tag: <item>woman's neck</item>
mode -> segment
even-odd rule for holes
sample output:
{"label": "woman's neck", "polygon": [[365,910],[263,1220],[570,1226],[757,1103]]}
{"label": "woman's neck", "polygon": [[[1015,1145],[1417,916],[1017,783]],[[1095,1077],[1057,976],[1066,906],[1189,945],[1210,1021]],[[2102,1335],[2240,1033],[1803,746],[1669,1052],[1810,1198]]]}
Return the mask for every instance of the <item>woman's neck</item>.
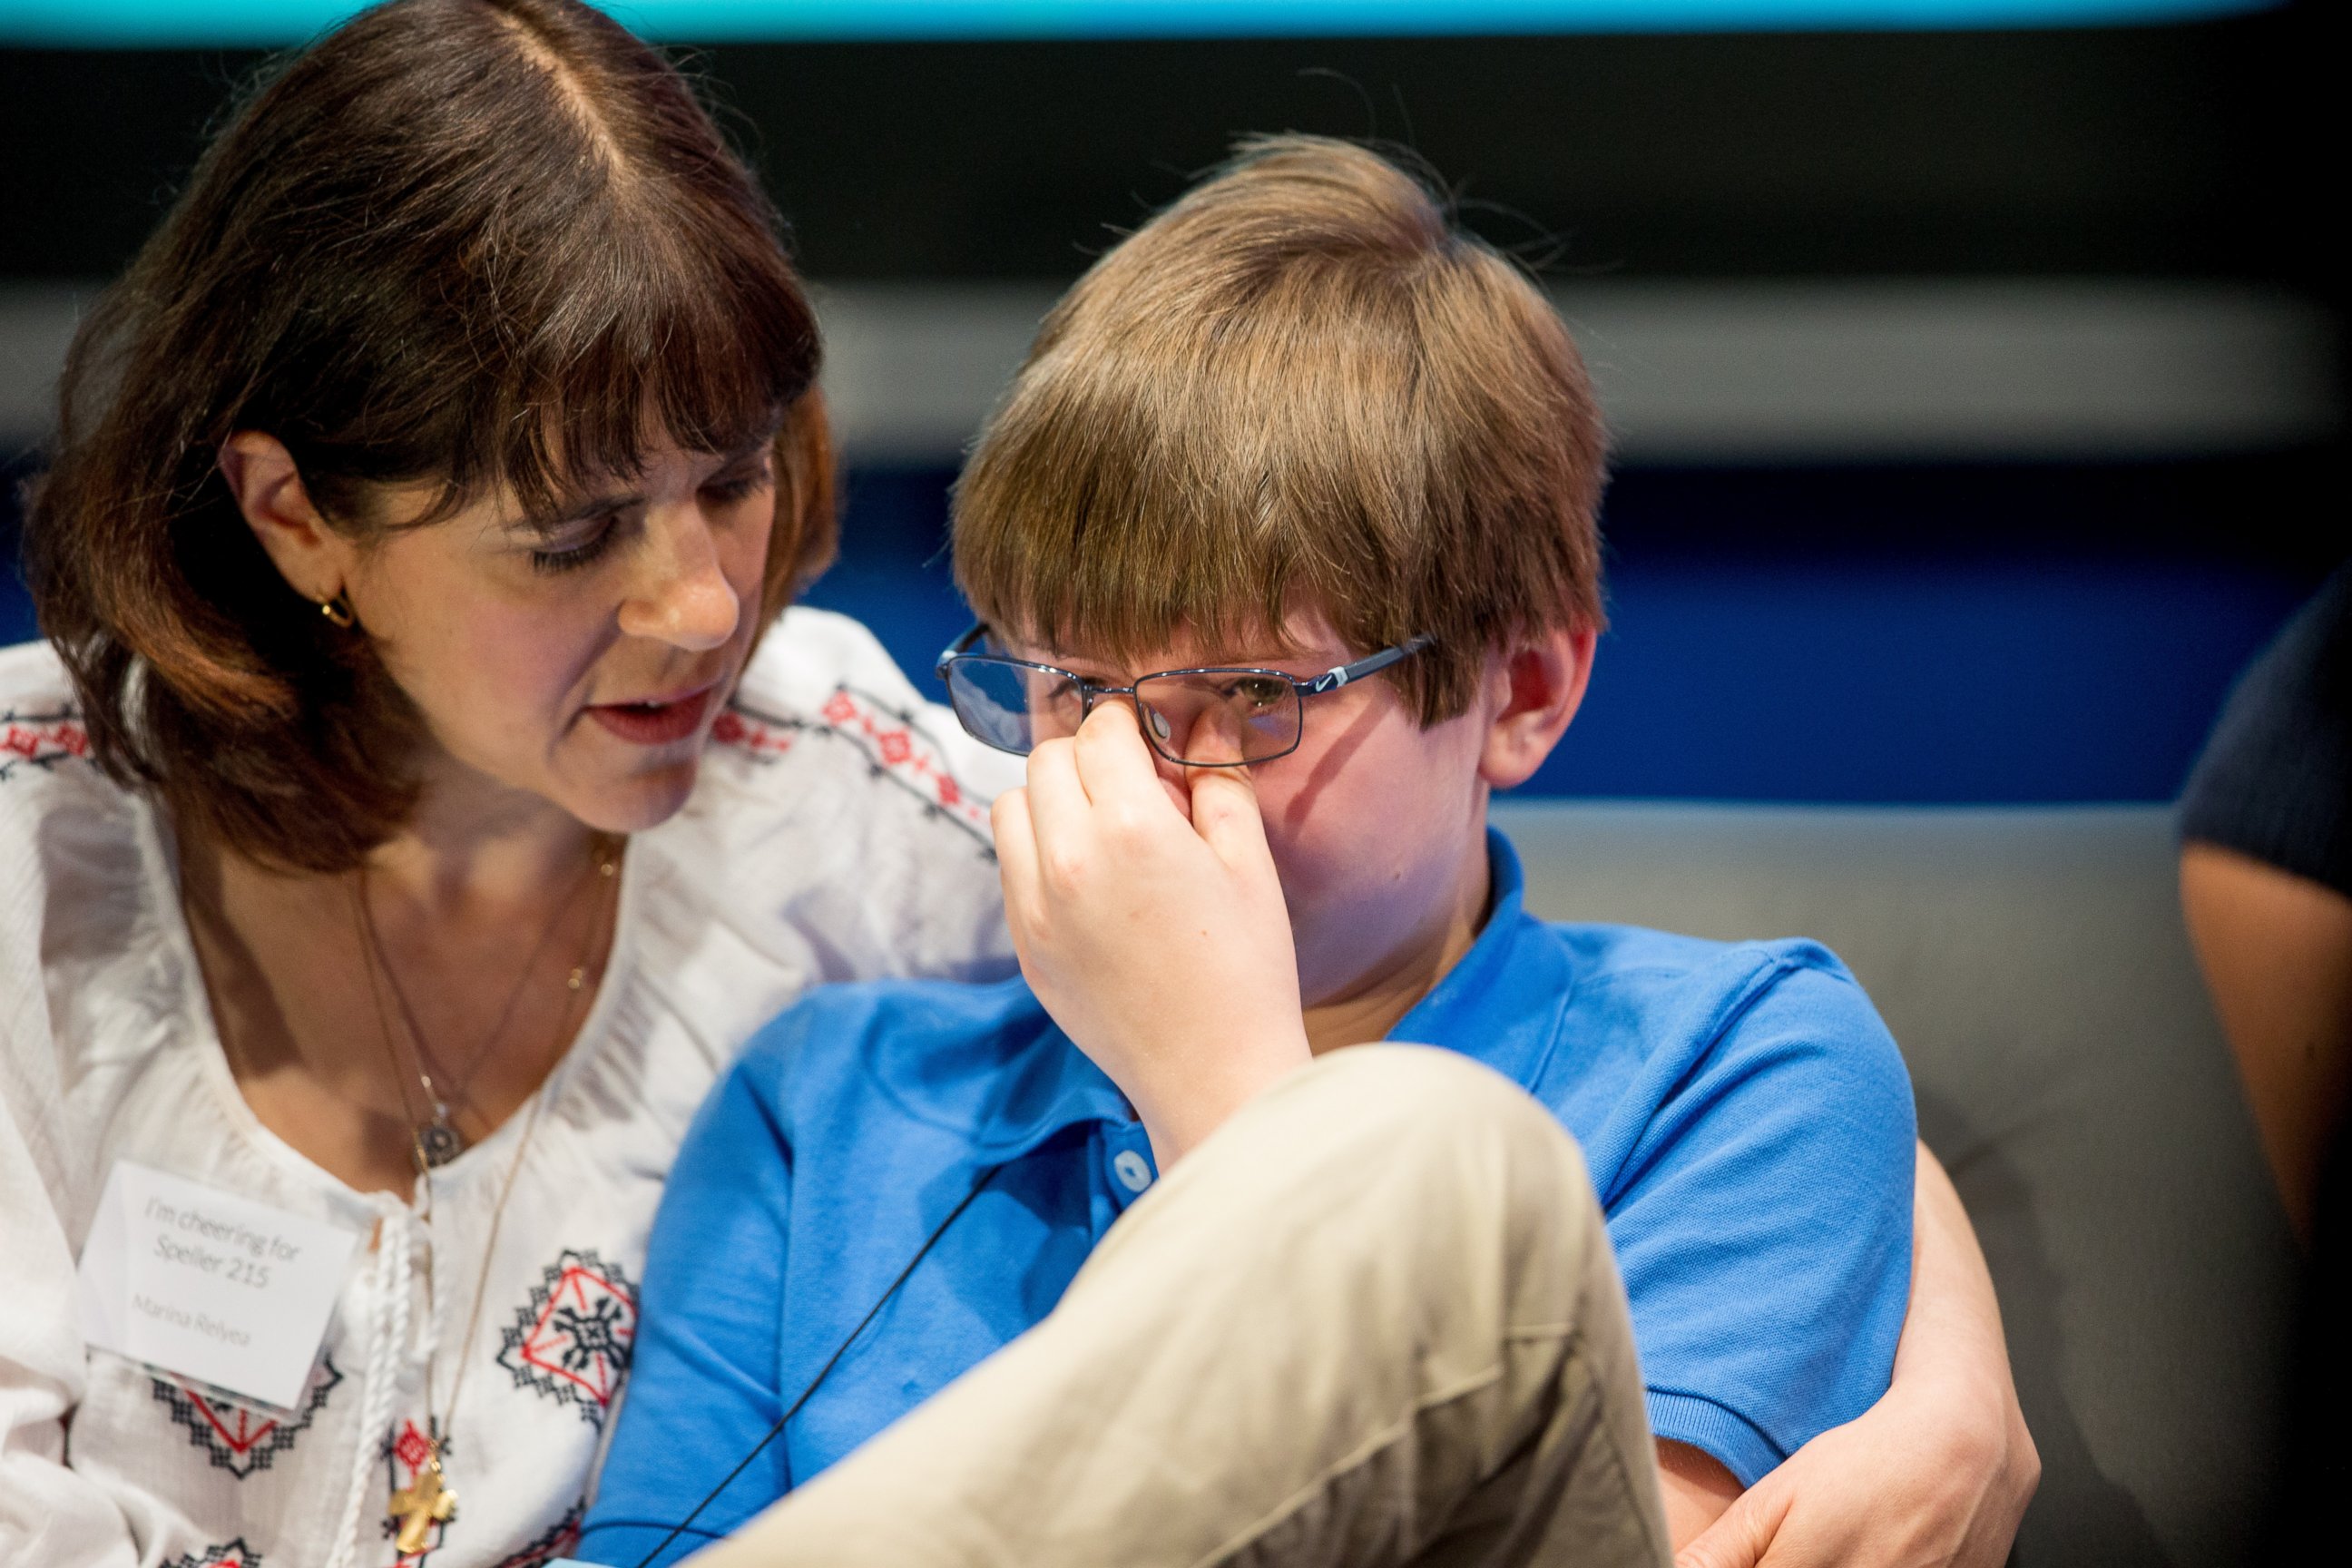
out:
{"label": "woman's neck", "polygon": [[452,764],[429,771],[408,824],[368,855],[364,874],[376,897],[432,919],[462,921],[467,915],[509,911],[522,915],[568,895],[595,845],[596,832],[543,797],[519,792]]}
{"label": "woman's neck", "polygon": [[199,835],[183,833],[182,900],[229,1068],[259,1121],[287,1142],[358,1190],[410,1191],[417,1128],[442,1120],[471,1144],[488,1135],[530,1098],[578,1028],[601,978],[616,911],[616,860],[591,829],[542,800],[518,801],[509,791],[426,789],[409,826],[376,849],[360,871],[331,874],[273,870]]}

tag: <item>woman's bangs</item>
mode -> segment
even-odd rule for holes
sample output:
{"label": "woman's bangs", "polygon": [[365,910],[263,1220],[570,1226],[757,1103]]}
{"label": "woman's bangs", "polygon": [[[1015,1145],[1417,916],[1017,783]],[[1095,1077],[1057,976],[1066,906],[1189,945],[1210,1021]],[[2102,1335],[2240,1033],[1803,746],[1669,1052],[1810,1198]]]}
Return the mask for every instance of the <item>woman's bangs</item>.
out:
{"label": "woman's bangs", "polygon": [[600,477],[637,473],[650,448],[666,441],[690,451],[733,452],[776,430],[784,410],[814,383],[820,353],[814,316],[780,249],[763,234],[758,243],[725,247],[603,242],[598,254],[583,257],[572,286],[544,315],[510,377],[493,377],[503,395],[474,417],[472,429],[507,433],[476,474],[511,493],[528,512],[550,510]]}

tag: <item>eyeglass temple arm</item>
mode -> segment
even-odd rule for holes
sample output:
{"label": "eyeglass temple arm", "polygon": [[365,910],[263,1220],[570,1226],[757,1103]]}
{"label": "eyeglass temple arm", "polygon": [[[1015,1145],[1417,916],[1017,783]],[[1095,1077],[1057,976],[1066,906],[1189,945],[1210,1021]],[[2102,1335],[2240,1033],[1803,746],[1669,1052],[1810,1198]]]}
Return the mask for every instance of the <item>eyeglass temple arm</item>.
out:
{"label": "eyeglass temple arm", "polygon": [[935,663],[935,673],[945,679],[945,666],[952,659],[970,651],[972,646],[984,636],[987,628],[985,622],[977,621],[943,649]]}
{"label": "eyeglass temple arm", "polygon": [[1433,645],[1434,637],[1424,634],[1357,661],[1333,668],[1307,683],[1306,689],[1310,694],[1319,694],[1337,689],[1351,682],[1375,673]]}

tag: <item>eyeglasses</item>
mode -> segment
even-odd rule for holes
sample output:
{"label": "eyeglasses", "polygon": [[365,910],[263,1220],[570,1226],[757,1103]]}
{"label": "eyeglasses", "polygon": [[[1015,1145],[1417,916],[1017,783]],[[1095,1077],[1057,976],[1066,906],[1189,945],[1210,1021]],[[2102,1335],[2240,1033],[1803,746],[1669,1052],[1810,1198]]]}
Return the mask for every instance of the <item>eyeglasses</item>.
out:
{"label": "eyeglasses", "polygon": [[1042,741],[1074,734],[1097,700],[1106,697],[1132,697],[1147,741],[1160,755],[1181,766],[1238,766],[1272,760],[1296,750],[1302,739],[1305,699],[1337,690],[1432,646],[1434,638],[1424,634],[1307,679],[1266,668],[1218,667],[1175,669],[1144,675],[1129,686],[1105,686],[1060,668],[971,650],[988,636],[985,623],[975,625],[942,653],[936,667],[959,721],[970,735],[996,749],[1025,756]]}

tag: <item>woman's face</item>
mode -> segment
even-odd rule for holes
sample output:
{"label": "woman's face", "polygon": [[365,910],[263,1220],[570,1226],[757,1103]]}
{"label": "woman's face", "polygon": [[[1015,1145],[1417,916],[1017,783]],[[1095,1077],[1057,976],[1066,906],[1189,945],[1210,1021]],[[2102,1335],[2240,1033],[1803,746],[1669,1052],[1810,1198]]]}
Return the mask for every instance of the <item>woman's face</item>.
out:
{"label": "woman's face", "polygon": [[[582,486],[583,502],[553,517],[527,517],[509,500],[479,500],[438,524],[394,530],[352,558],[344,581],[352,608],[391,674],[422,713],[441,754],[426,759],[426,784],[486,782],[540,797],[595,829],[628,833],[663,822],[686,802],[710,726],[739,678],[756,635],[776,495],[772,443],[764,438],[739,452],[717,454],[657,445],[638,474]],[[428,500],[422,490],[388,496],[391,521],[419,515]]]}

